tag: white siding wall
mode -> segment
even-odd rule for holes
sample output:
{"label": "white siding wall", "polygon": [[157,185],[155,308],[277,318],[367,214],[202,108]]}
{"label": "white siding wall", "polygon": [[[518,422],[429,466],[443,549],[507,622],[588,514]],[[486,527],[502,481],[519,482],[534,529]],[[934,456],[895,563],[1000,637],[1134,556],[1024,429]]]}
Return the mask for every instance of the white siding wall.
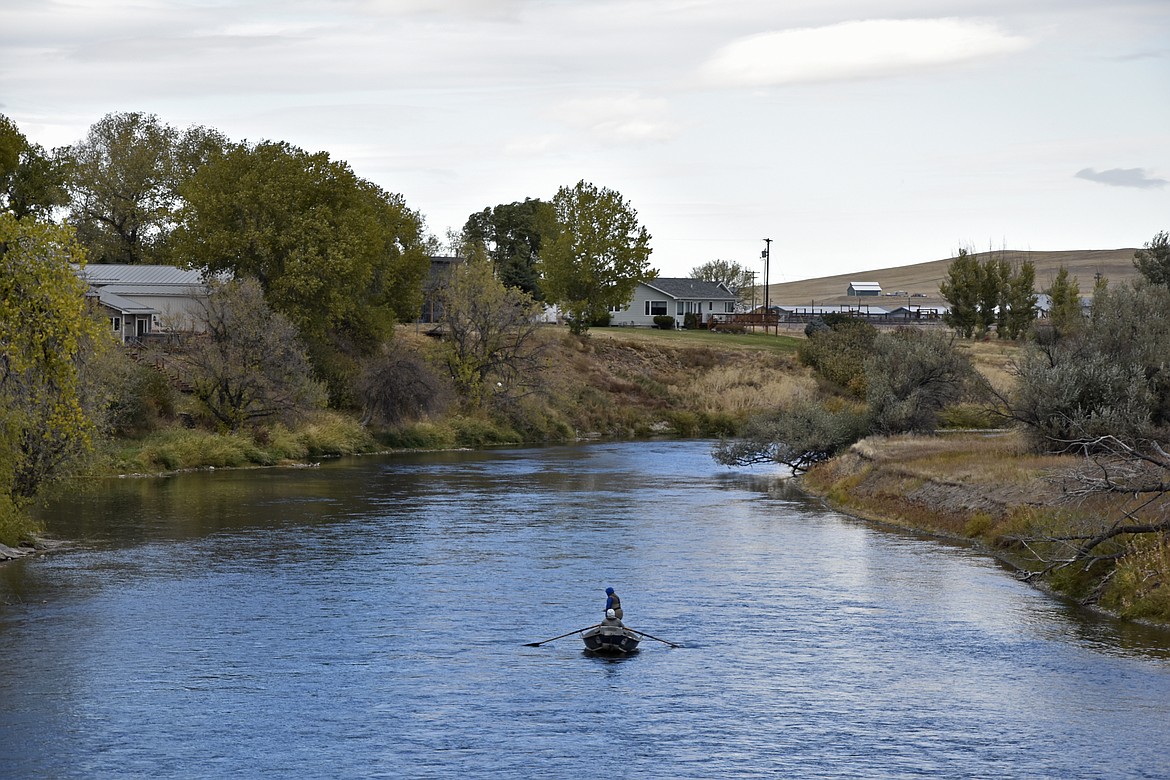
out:
{"label": "white siding wall", "polygon": [[686,312],[691,311],[701,314],[701,322],[707,322],[715,315],[726,314],[726,301],[698,300],[694,301],[678,300],[639,282],[629,306],[611,313],[611,326],[622,326],[653,327],[655,314],[660,313],[674,317],[677,327],[681,328],[684,324]]}
{"label": "white siding wall", "polygon": [[125,295],[135,301],[160,311],[159,321],[151,330],[158,331],[204,331],[202,320],[204,313],[202,302],[206,299],[206,290],[201,288],[197,290],[192,290],[190,295],[162,294],[156,295]]}

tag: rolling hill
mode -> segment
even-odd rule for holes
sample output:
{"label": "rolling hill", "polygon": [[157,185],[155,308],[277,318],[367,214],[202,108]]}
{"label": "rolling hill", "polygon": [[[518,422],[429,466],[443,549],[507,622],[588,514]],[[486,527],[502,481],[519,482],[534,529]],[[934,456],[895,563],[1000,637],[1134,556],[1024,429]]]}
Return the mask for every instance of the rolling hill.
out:
{"label": "rolling hill", "polygon": [[[925,305],[943,305],[938,289],[953,258],[924,263],[769,285],[769,300],[770,304],[825,305],[855,303],[859,299],[846,295],[850,282],[878,282],[886,294],[882,300],[892,303],[891,298],[905,304],[909,295],[922,294],[911,301]],[[1082,294],[1090,294],[1097,273],[1116,283],[1138,276],[1133,264],[1134,248],[1110,250],[1034,251],[999,250],[976,254],[981,262],[989,256],[1004,257],[1013,264],[1030,259],[1035,265],[1037,291],[1041,291],[1050,285],[1059,268],[1063,265],[1077,279]],[[881,305],[876,298],[862,299],[874,305]],[[899,291],[899,296],[888,295]]]}

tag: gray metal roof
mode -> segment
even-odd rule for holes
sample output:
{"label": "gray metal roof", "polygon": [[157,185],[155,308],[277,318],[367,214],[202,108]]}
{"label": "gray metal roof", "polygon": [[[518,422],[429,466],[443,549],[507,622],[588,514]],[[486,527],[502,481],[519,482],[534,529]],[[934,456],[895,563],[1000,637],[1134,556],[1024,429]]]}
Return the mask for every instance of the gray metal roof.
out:
{"label": "gray metal roof", "polygon": [[149,314],[158,313],[157,309],[145,305],[119,296],[102,289],[98,291],[98,296],[101,303],[108,307],[119,311],[125,314]]}
{"label": "gray metal roof", "polygon": [[99,287],[113,284],[144,285],[181,285],[185,286],[200,285],[204,283],[203,271],[160,265],[91,264],[80,270],[80,275],[88,284]]}
{"label": "gray metal roof", "polygon": [[723,284],[688,278],[655,278],[642,283],[675,299],[692,300],[736,300],[736,296],[727,289]]}

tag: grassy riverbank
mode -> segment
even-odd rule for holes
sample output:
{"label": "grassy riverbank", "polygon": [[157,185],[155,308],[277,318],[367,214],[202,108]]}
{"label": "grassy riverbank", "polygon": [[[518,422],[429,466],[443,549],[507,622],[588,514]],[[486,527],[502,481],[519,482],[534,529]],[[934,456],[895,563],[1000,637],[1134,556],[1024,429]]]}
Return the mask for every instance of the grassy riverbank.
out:
{"label": "grassy riverbank", "polygon": [[[1137,510],[1124,497],[1076,502],[1068,499],[1061,482],[1081,461],[1075,456],[1036,455],[1015,432],[965,432],[934,436],[872,437],[856,444],[845,453],[810,470],[800,481],[807,491],[824,498],[831,506],[860,517],[944,537],[969,541],[1027,574],[1038,572],[1063,554],[1059,541]],[[1102,558],[1054,568],[1035,583],[1084,604],[1097,606],[1124,618],[1170,624],[1170,551],[1164,538],[1121,537]],[[1158,507],[1145,507],[1142,511],[1158,511]]]}
{"label": "grassy riverbank", "polygon": [[[253,427],[230,434],[190,424],[190,399],[180,399],[176,414],[142,436],[104,441],[84,473],[88,476],[131,473],[146,474],[203,468],[266,466],[397,449],[448,449],[566,441],[582,438],[635,438],[661,434],[683,437],[734,435],[753,411],[772,407],[815,384],[794,358],[796,340],[787,336],[599,328],[580,338],[552,326],[538,334],[543,360],[526,393],[505,399],[491,399],[475,408],[456,402],[441,413],[393,427],[364,427],[355,415],[322,411],[293,429],[281,425]],[[398,332],[399,343],[439,367],[442,359],[439,342],[407,326]]]}

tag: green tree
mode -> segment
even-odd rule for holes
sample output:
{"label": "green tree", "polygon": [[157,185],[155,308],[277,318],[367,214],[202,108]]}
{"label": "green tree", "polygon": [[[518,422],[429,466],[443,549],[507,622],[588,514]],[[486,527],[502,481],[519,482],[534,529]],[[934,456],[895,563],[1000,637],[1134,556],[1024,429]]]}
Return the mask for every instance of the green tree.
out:
{"label": "green tree", "polygon": [[691,269],[690,278],[719,283],[723,283],[742,301],[751,296],[751,291],[754,284],[754,273],[737,262],[719,259],[714,259]]}
{"label": "green tree", "polygon": [[156,115],[136,113],[109,114],[92,126],[85,138],[69,149],[71,209],[70,218],[92,262],[137,264],[166,261],[167,239],[174,227],[180,199],[177,191],[184,181],[227,142],[217,131],[195,126],[183,132],[163,123]]}
{"label": "green tree", "polygon": [[535,336],[539,322],[540,306],[527,294],[496,279],[489,264],[482,262],[466,262],[454,269],[442,294],[443,312],[442,319],[446,332],[444,347],[450,375],[461,398],[473,406],[479,406],[490,397],[494,401],[509,399],[529,388],[538,373],[539,356]]}
{"label": "green tree", "polygon": [[581,181],[573,187],[561,187],[553,201],[558,234],[542,256],[546,297],[562,306],[573,333],[581,334],[610,307],[628,303],[639,281],[653,278],[657,274],[649,266],[650,236],[645,227],[639,225],[635,209],[616,191]]}
{"label": "green tree", "polygon": [[1034,289],[1035,279],[1035,266],[1031,260],[1026,260],[1006,275],[1006,285],[1001,302],[1002,316],[997,327],[998,334],[1004,338],[1015,340],[1026,334],[1035,320],[1037,297]]}
{"label": "green tree", "polygon": [[0,113],[0,211],[10,212],[18,219],[30,217],[43,219],[49,217],[54,208],[64,205],[68,200],[66,191],[64,166],[58,156],[47,154],[41,145],[30,143],[14,122]]}
{"label": "green tree", "polygon": [[1006,262],[989,254],[980,265],[978,277],[978,289],[976,311],[976,334],[981,335],[986,334],[997,321],[1001,311],[1002,293],[1007,281],[1006,275],[1011,271]]}
{"label": "green tree", "polygon": [[1080,329],[1083,324],[1079,285],[1075,276],[1070,278],[1068,271],[1064,266],[1060,266],[1052,284],[1047,292],[1051,299],[1051,308],[1049,314],[1049,322],[1058,337],[1063,336]]}
{"label": "green tree", "polygon": [[1134,264],[1143,277],[1153,284],[1170,287],[1170,233],[1161,230],[1153,239],[1145,244],[1143,249],[1137,250],[1134,257]]}
{"label": "green tree", "polygon": [[95,426],[84,411],[79,391],[79,362],[102,343],[102,335],[95,321],[86,314],[85,287],[69,264],[83,263],[84,255],[68,229],[0,213],[0,505],[0,515],[25,506],[45,484],[60,477],[90,446]]}
{"label": "green tree", "polygon": [[326,152],[312,154],[285,143],[263,142],[254,145],[236,144],[201,167],[180,190],[186,202],[173,241],[178,253],[214,276],[221,273],[258,278],[269,304],[296,324],[319,376],[326,380],[334,406],[358,405],[354,390],[361,360],[392,336],[394,324],[417,318],[422,302],[423,281],[430,267],[420,215],[407,208],[403,200],[356,176],[345,162],[331,160]]}
{"label": "green tree", "polygon": [[536,300],[543,300],[538,269],[538,265],[542,247],[556,233],[554,209],[550,202],[527,198],[523,201],[498,205],[470,215],[463,229],[463,241],[481,248],[494,264],[496,276],[507,286],[516,288],[531,295]]}
{"label": "green tree", "polygon": [[949,311],[943,316],[944,322],[963,336],[969,338],[973,335],[979,322],[978,316],[981,285],[982,268],[976,256],[965,249],[960,249],[957,256],[948,266],[946,277],[939,287],[940,293],[949,305]]}
{"label": "green tree", "polygon": [[192,337],[182,357],[195,396],[207,412],[223,427],[234,432],[247,424],[271,420],[292,421],[307,412],[325,405],[325,390],[315,379],[296,330],[286,317],[272,310],[266,303],[259,283],[250,278],[238,278],[227,282],[213,281],[201,318],[207,334]]}

